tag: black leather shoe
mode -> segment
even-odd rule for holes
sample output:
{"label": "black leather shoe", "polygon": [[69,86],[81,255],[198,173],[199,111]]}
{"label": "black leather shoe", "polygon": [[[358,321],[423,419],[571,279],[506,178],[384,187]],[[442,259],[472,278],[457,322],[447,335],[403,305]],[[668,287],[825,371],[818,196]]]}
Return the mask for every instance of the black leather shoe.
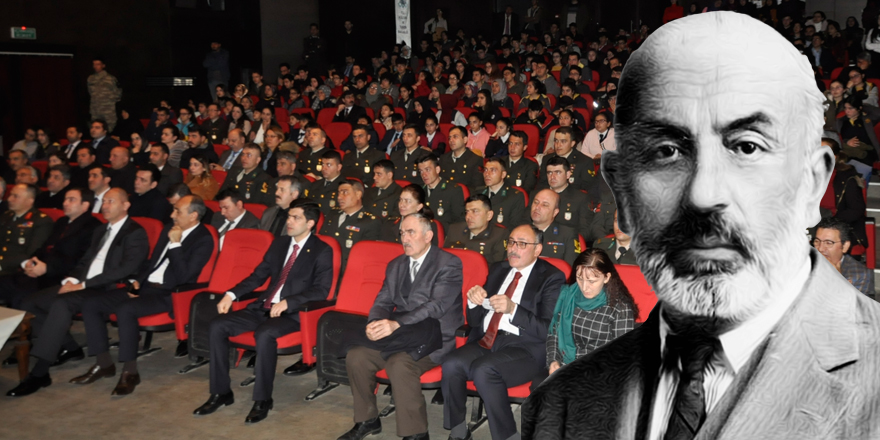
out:
{"label": "black leather shoe", "polygon": [[297,376],[305,374],[313,370],[316,365],[306,365],[302,363],[302,359],[287,368],[283,371],[284,375],[293,376]]}
{"label": "black leather shoe", "polygon": [[115,388],[110,395],[127,395],[132,393],[137,385],[141,383],[139,373],[130,373],[127,371],[123,371],[119,380]]}
{"label": "black leather shoe", "polygon": [[70,383],[83,385],[92,383],[99,379],[106,377],[111,377],[115,376],[116,370],[115,365],[111,365],[110,367],[102,369],[99,365],[96,364],[89,369],[85,374],[74,378],[70,380]]}
{"label": "black leather shoe", "polygon": [[51,378],[48,374],[42,377],[36,377],[29,375],[16,387],[6,393],[7,396],[14,397],[20,397],[32,394],[40,389],[40,388],[47,387],[52,384]]}
{"label": "black leather shoe", "polygon": [[378,417],[362,422],[356,423],[352,429],[337,439],[338,440],[362,440],[367,436],[381,433],[382,429],[381,423]]}
{"label": "black leather shoe", "polygon": [[451,434],[448,438],[448,440],[471,440],[472,438],[472,433],[468,429],[466,436],[463,438],[453,437]]}
{"label": "black leather shoe", "polygon": [[245,423],[251,424],[259,422],[263,420],[267,417],[268,413],[273,407],[273,399],[269,399],[267,400],[259,401],[255,401],[253,406],[246,418]]}
{"label": "black leather shoe", "polygon": [[206,403],[196,409],[193,413],[195,415],[207,415],[212,413],[221,407],[230,405],[234,403],[234,397],[233,392],[231,392],[224,394],[212,394]]}
{"label": "black leather shoe", "polygon": [[19,364],[18,363],[17,357],[15,351],[13,351],[10,356],[2,361],[2,367],[6,367],[11,366]]}
{"label": "black leather shoe", "polygon": [[68,361],[77,360],[81,360],[85,358],[84,352],[82,348],[78,348],[78,349],[71,351],[64,349],[59,353],[56,361],[52,365],[53,367],[62,365]]}
{"label": "black leather shoe", "polygon": [[188,348],[187,341],[179,341],[178,345],[175,351],[174,357],[176,358],[180,358],[187,357],[188,355]]}
{"label": "black leather shoe", "polygon": [[403,440],[429,440],[429,434],[430,433],[426,432],[424,433],[408,436],[403,437]]}

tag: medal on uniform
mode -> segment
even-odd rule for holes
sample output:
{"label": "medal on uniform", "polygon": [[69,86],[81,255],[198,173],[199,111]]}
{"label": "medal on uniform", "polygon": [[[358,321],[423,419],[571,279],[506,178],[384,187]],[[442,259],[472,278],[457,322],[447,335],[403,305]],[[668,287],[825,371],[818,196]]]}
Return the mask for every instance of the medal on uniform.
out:
{"label": "medal on uniform", "polygon": [[574,182],[574,178],[573,176],[568,179],[570,184],[573,184]]}
{"label": "medal on uniform", "polygon": [[316,166],[316,168],[315,166],[316,171],[320,172],[322,169],[322,164],[320,161]]}
{"label": "medal on uniform", "polygon": [[383,218],[386,217],[387,217],[388,213],[387,211],[382,211],[381,214]]}
{"label": "medal on uniform", "polygon": [[365,165],[364,170],[365,173],[370,173],[370,167],[369,165]]}
{"label": "medal on uniform", "polygon": [[417,171],[415,170],[412,171],[412,176],[415,177],[417,176]]}
{"label": "medal on uniform", "polygon": [[351,239],[347,239],[345,242],[346,248],[351,248],[353,245],[353,240]]}
{"label": "medal on uniform", "polygon": [[216,140],[217,138],[216,134],[212,134],[212,140]]}
{"label": "medal on uniform", "polygon": [[25,237],[19,237],[18,240],[19,245],[24,245],[26,241]]}
{"label": "medal on uniform", "polygon": [[441,207],[438,207],[437,211],[437,215],[439,216],[443,216],[444,212],[444,210],[441,205]]}
{"label": "medal on uniform", "polygon": [[502,223],[503,221],[503,213],[499,207],[499,213],[497,217],[497,221],[498,223]]}
{"label": "medal on uniform", "polygon": [[331,199],[329,202],[329,206],[332,208],[335,208],[336,204],[335,200]]}
{"label": "medal on uniform", "polygon": [[516,186],[521,187],[522,185],[522,180],[520,179],[516,179]]}
{"label": "medal on uniform", "polygon": [[571,219],[571,212],[566,212],[564,216],[565,220],[570,221]]}
{"label": "medal on uniform", "polygon": [[249,191],[247,191],[245,195],[245,198],[249,200],[251,197],[251,195]]}

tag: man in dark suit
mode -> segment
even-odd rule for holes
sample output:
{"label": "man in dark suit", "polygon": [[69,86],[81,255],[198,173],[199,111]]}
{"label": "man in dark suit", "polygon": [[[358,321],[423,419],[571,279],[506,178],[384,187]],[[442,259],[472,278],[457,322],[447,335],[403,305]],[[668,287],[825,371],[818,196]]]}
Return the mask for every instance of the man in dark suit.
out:
{"label": "man in dark suit", "polygon": [[72,187],[79,187],[84,188],[88,186],[88,174],[90,169],[94,166],[102,166],[96,163],[96,158],[95,153],[88,144],[83,143],[75,150],[73,160],[77,163],[76,167],[71,168],[71,172],[70,183]]}
{"label": "man in dark suit", "polygon": [[121,188],[131,195],[135,194],[135,182],[137,170],[137,166],[131,162],[131,154],[128,148],[117,146],[110,151],[109,161],[110,165],[111,187],[116,188]]}
{"label": "man in dark suit", "polygon": [[92,122],[90,126],[90,134],[92,138],[91,147],[95,153],[96,159],[97,162],[102,165],[109,163],[110,155],[112,149],[120,145],[117,140],[109,136],[107,125],[103,120],[98,119]]}
{"label": "man in dark suit", "polygon": [[397,113],[391,115],[392,126],[393,130],[387,130],[385,135],[378,146],[379,150],[389,156],[396,151],[402,149],[403,141],[402,137],[405,125],[404,117]]}
{"label": "man in dark suit", "polygon": [[509,138],[508,145],[509,156],[506,163],[507,173],[505,180],[507,185],[519,187],[528,192],[532,191],[537,186],[538,164],[532,160],[525,158],[524,154],[528,141],[528,136],[525,132],[519,131],[512,131]]}
{"label": "man in dark suit", "polygon": [[[787,40],[761,22],[731,11],[684,17],[662,26],[630,57],[622,78],[615,118],[618,149],[602,153],[603,172],[618,202],[620,228],[631,235],[642,273],[660,299],[643,325],[560,369],[538,387],[522,407],[523,439],[601,438],[702,439],[872,439],[880,429],[880,382],[876,373],[880,362],[880,305],[860,293],[804,239],[804,230],[820,221],[819,206],[834,165],[833,151],[821,144],[823,99],[807,61]],[[680,90],[664,86],[684,74],[713,79]],[[696,101],[705,111],[693,112]],[[724,84],[724,93],[717,93],[717,84]],[[671,47],[689,47],[685,53]]]}
{"label": "man in dark suit", "polygon": [[492,265],[485,286],[473,286],[468,292],[467,322],[471,329],[468,339],[468,344],[452,352],[443,363],[444,428],[451,429],[450,439],[471,439],[465,418],[467,394],[466,382],[472,379],[485,406],[493,439],[507,439],[516,434],[516,423],[508,402],[507,388],[523,384],[533,379],[545,370],[547,332],[561,288],[565,282],[564,274],[551,264],[538,258],[542,249],[542,232],[530,225],[522,225],[512,231],[508,240],[507,260]]}
{"label": "man in dark suit", "polygon": [[172,219],[173,223],[165,226],[146,267],[130,280],[130,286],[105,291],[103,295],[88,297],[81,307],[88,340],[88,351],[90,356],[97,356],[96,364],[83,375],[70,380],[74,383],[89,384],[98,378],[115,375],[115,366],[109,352],[108,338],[106,321],[112,313],[116,313],[119,332],[119,362],[124,363],[122,374],[111,395],[129,395],[140,382],[137,364],[139,337],[138,317],[172,311],[171,293],[179,286],[196,283],[201,272],[215,250],[212,235],[200,221],[205,212],[204,201],[198,196],[189,195],[182,198],[175,204]]}
{"label": "man in dark suit", "polygon": [[260,221],[254,214],[244,208],[243,200],[238,192],[231,190],[226,190],[218,193],[215,198],[219,204],[220,210],[220,215],[214,215],[211,224],[218,232],[220,249],[222,250],[225,236],[230,230],[243,228],[250,229],[259,229]]}
{"label": "man in dark suit", "polygon": [[804,53],[809,60],[812,67],[822,69],[822,76],[825,78],[830,78],[831,73],[837,64],[830,48],[824,46],[825,41],[822,32],[817,32],[812,37],[812,46],[808,48],[804,49]]}
{"label": "man in dark suit", "polygon": [[217,163],[210,164],[211,170],[214,170],[230,172],[234,168],[241,167],[241,155],[244,147],[247,142],[246,136],[241,129],[236,128],[228,132],[228,144],[230,148],[221,154]]}
{"label": "man in dark suit", "polygon": [[518,14],[514,13],[512,6],[508,5],[500,16],[496,18],[494,28],[497,35],[504,35],[517,36],[520,30],[520,27]]}
{"label": "man in dark suit", "polygon": [[617,218],[616,210],[613,215],[613,226],[614,236],[609,238],[605,237],[597,239],[593,244],[592,248],[596,249],[600,249],[606,252],[613,264],[621,264],[638,265],[635,251],[632,250],[631,243],[631,237],[620,230]]}
{"label": "man in dark suit", "polygon": [[428,319],[439,321],[442,347],[428,354],[419,352],[417,359],[405,350],[384,357],[379,350],[357,345],[348,350],[346,366],[354,400],[354,427],[338,440],[361,440],[367,435],[381,432],[375,393],[377,372],[384,368],[388,372],[397,411],[397,435],[407,440],[427,439],[427,411],[419,380],[421,374],[444,361],[445,357],[455,349],[455,331],[462,323],[462,263],[459,258],[431,245],[433,235],[431,221],[421,214],[411,214],[401,221],[400,230],[404,254],[388,263],[384,283],[371,309],[366,330],[366,338],[377,344],[407,335],[414,325],[424,325]]}
{"label": "man in dark suit", "polygon": [[339,104],[332,122],[346,122],[353,126],[356,124],[359,117],[368,115],[363,107],[355,105],[355,93],[351,90],[344,91],[339,99],[340,104]]}
{"label": "man in dark suit", "polygon": [[191,127],[188,132],[187,139],[189,149],[185,150],[181,155],[180,164],[180,168],[188,168],[190,164],[190,159],[198,155],[202,155],[208,160],[209,164],[217,164],[220,160],[212,145],[204,134],[202,127]]}
{"label": "man in dark suit", "polygon": [[87,297],[103,295],[118,284],[133,277],[141,270],[149,255],[150,247],[146,231],[128,215],[129,204],[127,193],[118,188],[113,188],[105,195],[101,212],[108,222],[107,227],[97,228],[91,238],[91,245],[75,267],[62,282],[61,287],[53,286],[25,297],[21,307],[36,316],[32,321],[34,334],[39,336],[31,352],[38,360],[28,377],[15,388],[9,391],[6,395],[17,397],[31,394],[51,384],[49,368],[56,360],[62,349],[69,353],[81,349],[69,332],[73,316],[80,312]]}
{"label": "man in dark suit", "polygon": [[70,168],[66,165],[62,164],[51,167],[48,173],[46,182],[47,190],[40,193],[37,197],[35,203],[35,207],[40,208],[46,208],[63,209],[63,204],[66,192],[70,185]]}
{"label": "man in dark suit", "polygon": [[129,215],[136,217],[148,217],[158,220],[163,223],[169,222],[172,207],[165,197],[156,189],[161,178],[161,173],[155,165],[148,164],[137,169],[136,176],[134,183],[134,192],[131,197]]}
{"label": "man in dark suit", "polygon": [[183,183],[183,178],[181,169],[168,164],[169,150],[167,144],[159,144],[150,146],[149,161],[160,170],[161,176],[156,189],[164,196],[167,196],[169,188],[178,183]]}
{"label": "man in dark suit", "polygon": [[374,184],[371,188],[366,188],[363,200],[365,210],[380,219],[399,217],[399,199],[402,189],[394,180],[394,164],[389,160],[385,159],[375,163],[372,168]]}
{"label": "man in dark suit", "polygon": [[278,178],[275,184],[275,205],[265,210],[260,220],[259,228],[272,233],[277,237],[287,236],[286,224],[288,212],[292,203],[299,198],[303,190],[303,182],[298,178],[291,175],[285,175]]}
{"label": "man in dark suit", "polygon": [[[277,338],[300,330],[298,309],[307,302],[327,299],[333,279],[333,253],[330,247],[313,234],[320,212],[316,204],[302,198],[292,204],[287,222],[287,235],[275,239],[255,271],[230,290],[217,306],[220,314],[210,323],[210,399],[193,413],[197,415],[206,415],[234,402],[229,376],[229,337],[250,331],[255,333],[257,359],[254,370],[256,379],[253,396],[254,405],[244,422],[255,423],[265,419],[273,405],[272,392],[277,360]],[[233,300],[258,288],[269,279],[269,289],[243,310],[230,312]]]}

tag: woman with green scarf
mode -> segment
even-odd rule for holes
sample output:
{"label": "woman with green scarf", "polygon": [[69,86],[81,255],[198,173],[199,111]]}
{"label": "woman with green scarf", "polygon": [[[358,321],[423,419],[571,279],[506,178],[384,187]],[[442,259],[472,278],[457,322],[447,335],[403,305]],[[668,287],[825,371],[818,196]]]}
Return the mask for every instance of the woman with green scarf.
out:
{"label": "woman with green scarf", "polygon": [[581,253],[573,263],[569,284],[562,287],[550,326],[547,344],[547,363],[550,374],[562,366],[589,353],[634,328],[634,320],[638,313],[637,307],[607,254],[603,250],[593,249]]}

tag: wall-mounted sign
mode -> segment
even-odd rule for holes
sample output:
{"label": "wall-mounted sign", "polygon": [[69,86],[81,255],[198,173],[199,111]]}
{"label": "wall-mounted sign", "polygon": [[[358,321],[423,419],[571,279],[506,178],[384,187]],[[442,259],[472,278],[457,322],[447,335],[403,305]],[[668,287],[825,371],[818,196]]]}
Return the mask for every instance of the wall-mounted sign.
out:
{"label": "wall-mounted sign", "polygon": [[23,26],[18,27],[11,27],[11,39],[26,39],[35,40],[37,37],[35,28],[30,28]]}

